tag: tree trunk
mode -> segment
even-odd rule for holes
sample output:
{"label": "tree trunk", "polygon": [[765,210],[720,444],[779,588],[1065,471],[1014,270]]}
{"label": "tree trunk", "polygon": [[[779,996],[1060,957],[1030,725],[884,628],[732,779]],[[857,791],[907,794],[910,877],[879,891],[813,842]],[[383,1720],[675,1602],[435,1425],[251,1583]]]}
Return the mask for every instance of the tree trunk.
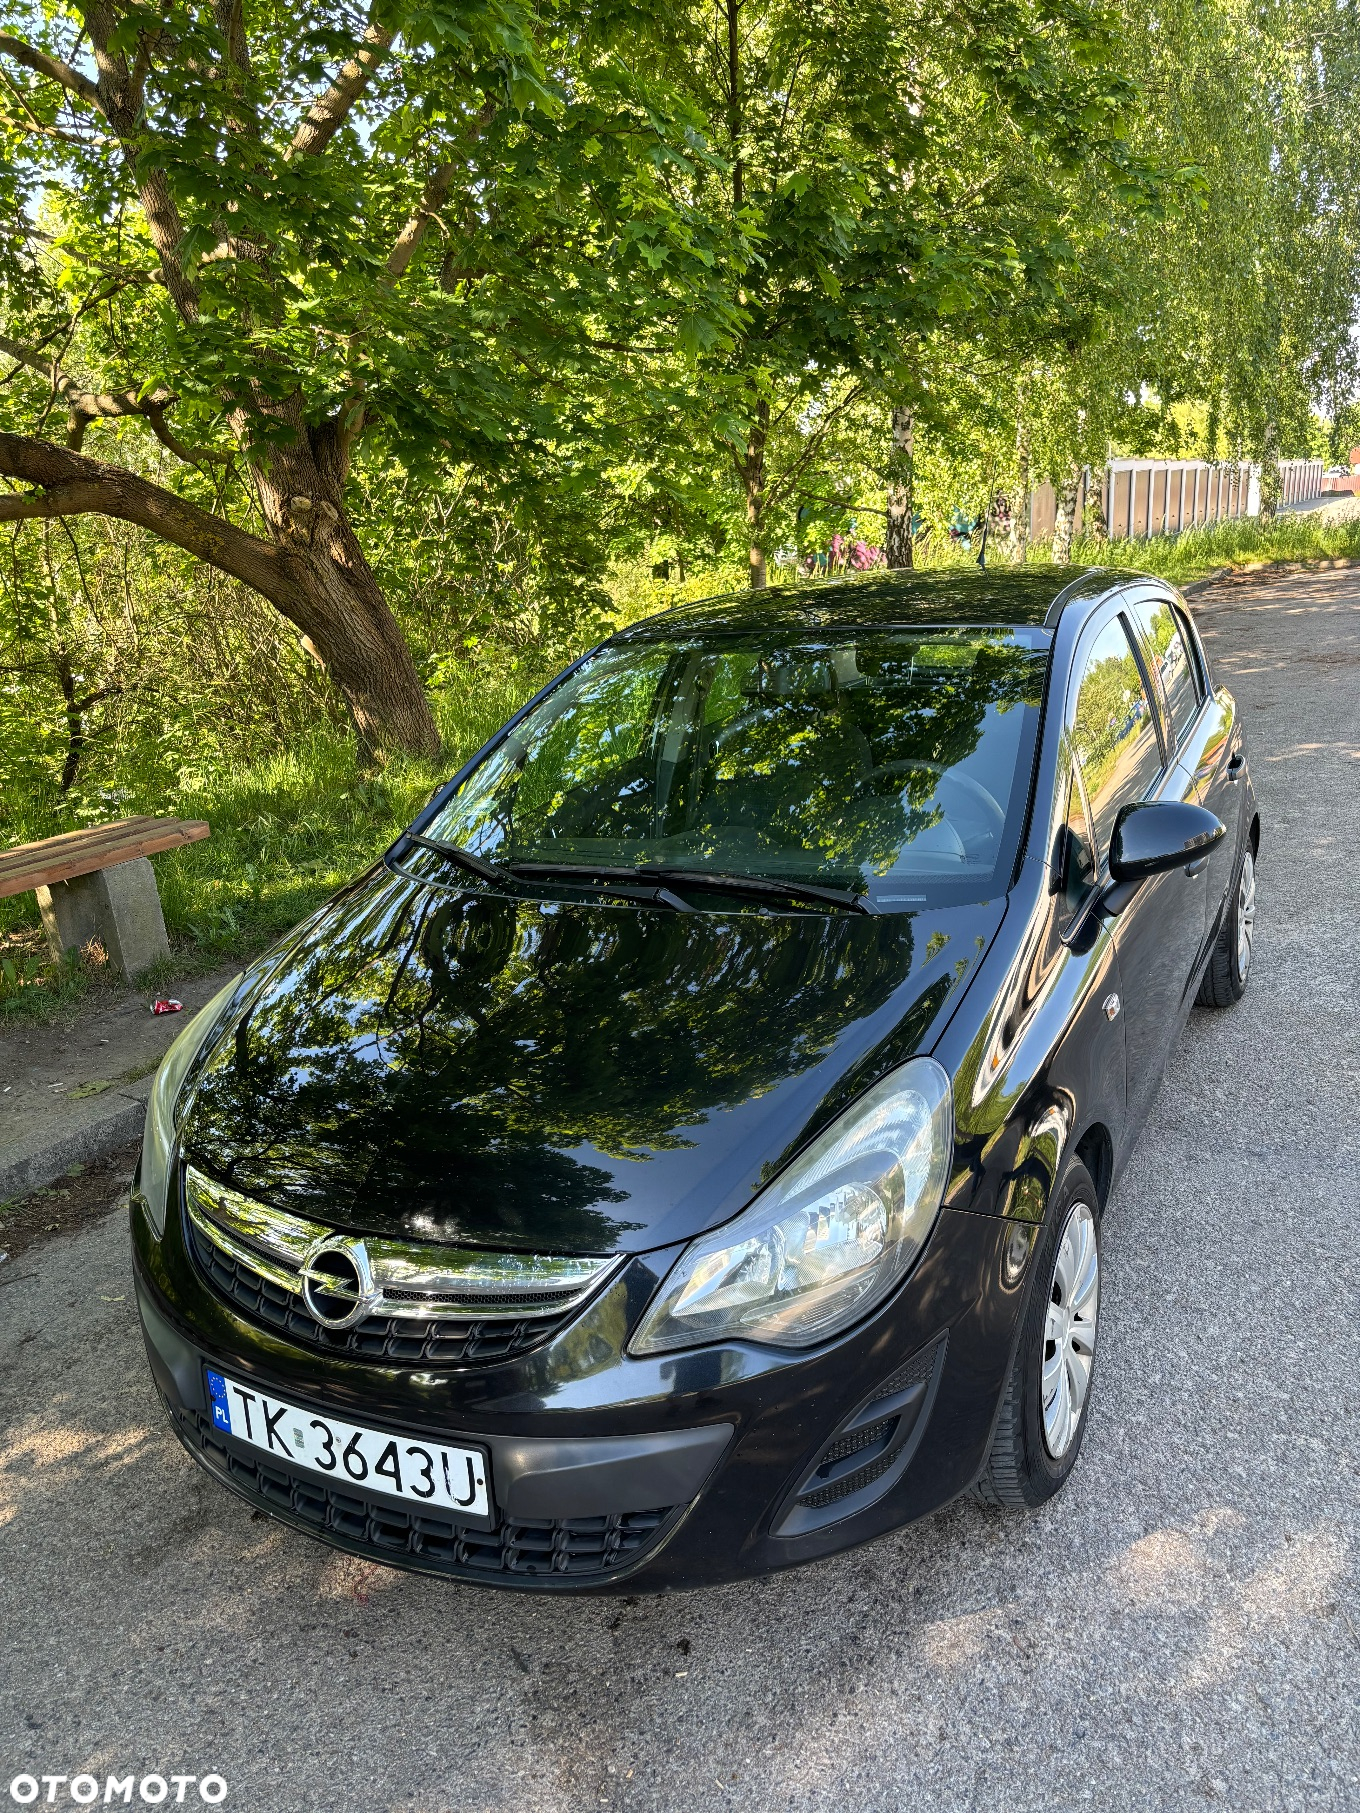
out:
{"label": "tree trunk", "polygon": [[441,744],[426,695],[406,641],[344,518],[326,526],[295,575],[301,597],[287,615],[306,634],[327,674],[346,702],[355,728],[361,762],[368,763],[382,753],[395,750],[432,759],[440,754]]}
{"label": "tree trunk", "polygon": [[1078,500],[1084,475],[1084,468],[1075,465],[1059,489],[1056,501],[1055,525],[1052,546],[1052,558],[1055,564],[1070,564]]}
{"label": "tree trunk", "polygon": [[1259,494],[1259,521],[1266,522],[1274,519],[1279,506],[1281,490],[1279,459],[1278,427],[1273,418],[1266,422],[1261,448]]}
{"label": "tree trunk", "polygon": [[896,405],[891,411],[891,429],[893,445],[889,460],[889,481],[887,495],[887,523],[885,539],[885,562],[889,569],[911,569],[914,564],[913,535],[914,497],[914,411],[910,406]]}
{"label": "tree trunk", "polygon": [[1013,512],[1009,552],[1012,559],[1019,563],[1024,563],[1028,544],[1031,503],[1031,426],[1022,411],[1017,420],[1016,445],[1017,498]]}
{"label": "tree trunk", "polygon": [[266,540],[127,470],[31,437],[0,433],[0,474],[39,488],[32,492],[0,495],[0,523],[99,513],[134,523],[231,576],[266,598],[310,641],[351,712],[363,757],[394,749],[429,758],[439,755],[440,739],[410,651],[343,513],[341,490],[344,449],[326,428],[308,434],[304,428],[294,444],[261,457],[255,471],[271,539]]}
{"label": "tree trunk", "polygon": [[[1086,494],[1083,509],[1083,533],[1100,545],[1108,543],[1109,535],[1102,481],[1099,475],[1092,474],[1094,481]],[[1106,470],[1108,474],[1108,455]]]}
{"label": "tree trunk", "polygon": [[440,738],[409,648],[344,512],[343,487],[348,448],[332,426],[308,430],[299,408],[284,408],[295,437],[290,444],[274,447],[253,466],[261,504],[276,546],[287,561],[299,596],[282,609],[306,636],[351,713],[363,761],[391,748],[430,758],[440,754]]}
{"label": "tree trunk", "polygon": [[768,584],[767,562],[763,544],[766,500],[766,478],[765,457],[769,420],[769,403],[762,398],[756,405],[744,455],[738,457],[736,462],[745,495],[748,536],[749,581],[751,589],[766,589]]}
{"label": "tree trunk", "polygon": [[[217,567],[268,598],[309,640],[348,705],[364,756],[389,747],[434,757],[440,740],[410,652],[344,515],[343,487],[351,445],[363,426],[362,404],[346,405],[334,421],[318,429],[308,427],[299,394],[279,398],[279,387],[231,378],[222,392],[234,430],[259,483],[270,539],[265,540],[127,470],[81,455],[85,411],[73,406],[69,447],[63,451],[38,438],[0,433],[0,474],[41,488],[25,495],[0,494],[0,522],[100,513],[130,521]],[[186,330],[199,325],[201,300],[174,191],[160,149],[145,133],[146,80],[162,28],[145,20],[131,29],[115,7],[93,4],[77,8],[97,72],[97,81],[39,52],[23,60],[104,116],[134,185],[164,286]],[[285,155],[294,165],[323,153],[386,58],[396,30],[370,17],[361,39],[327,87],[315,96]],[[225,78],[230,131],[258,131],[248,84],[249,48],[238,4],[217,7],[224,60],[209,73]],[[169,450],[196,466],[201,459],[177,443],[150,394],[96,399],[96,415],[142,414]],[[274,326],[284,321],[283,283],[275,277],[275,248],[250,245],[246,253],[256,265],[257,296],[275,290]],[[409,262],[426,222],[418,217],[402,234],[387,263],[393,281]],[[260,436],[260,416],[286,432]]]}

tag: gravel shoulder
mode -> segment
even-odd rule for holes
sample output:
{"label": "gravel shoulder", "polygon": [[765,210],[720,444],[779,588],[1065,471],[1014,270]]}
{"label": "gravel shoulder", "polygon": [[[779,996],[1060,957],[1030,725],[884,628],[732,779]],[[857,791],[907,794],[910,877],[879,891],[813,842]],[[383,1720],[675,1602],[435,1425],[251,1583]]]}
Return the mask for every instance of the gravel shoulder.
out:
{"label": "gravel shoulder", "polygon": [[142,1357],[120,1216],[34,1248],[0,1298],[0,1788],[17,1772],[220,1772],[232,1807],[274,1813],[540,1813],[734,1804],[750,1810],[1157,1809],[1348,1810],[1360,1805],[1360,1454],[1360,1247],[1354,1201],[1360,1166],[1360,988],[1354,954],[1360,885],[1360,571],[1225,586],[1194,601],[1214,662],[1244,708],[1263,819],[1256,977],[1237,1010],[1192,1016],[1141,1144],[1109,1207],[1098,1392],[1083,1456],[1064,1495],[1037,1514],[1015,1516],[964,1503],[862,1550],[793,1574],[678,1598],[552,1601],[425,1581],[335,1555],[236,1503],[194,1468],[167,1433]]}

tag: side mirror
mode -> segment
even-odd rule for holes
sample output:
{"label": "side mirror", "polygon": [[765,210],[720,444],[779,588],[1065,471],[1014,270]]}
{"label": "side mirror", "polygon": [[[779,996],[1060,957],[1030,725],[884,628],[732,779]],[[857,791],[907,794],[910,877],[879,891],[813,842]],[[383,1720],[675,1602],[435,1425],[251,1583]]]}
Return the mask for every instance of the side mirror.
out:
{"label": "side mirror", "polygon": [[1120,810],[1112,832],[1108,865],[1113,882],[1136,884],[1152,876],[1182,867],[1201,859],[1226,836],[1226,827],[1213,813],[1192,803],[1177,801],[1160,801],[1130,804]]}

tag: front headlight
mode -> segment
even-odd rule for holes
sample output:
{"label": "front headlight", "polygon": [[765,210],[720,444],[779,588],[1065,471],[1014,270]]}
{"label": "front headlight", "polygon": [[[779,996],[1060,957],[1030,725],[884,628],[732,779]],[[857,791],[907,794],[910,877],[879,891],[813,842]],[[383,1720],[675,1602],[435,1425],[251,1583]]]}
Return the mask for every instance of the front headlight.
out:
{"label": "front headlight", "polygon": [[187,1073],[230,996],[235,992],[242,978],[237,976],[188,1022],[168,1050],[155,1077],[148,1103],[137,1189],[146,1202],[148,1214],[158,1238],[164,1233],[171,1168],[179,1123],[182,1118],[180,1099]]}
{"label": "front headlight", "polygon": [[885,1077],[833,1122],[733,1221],[693,1242],[678,1260],[629,1345],[635,1354],[649,1354],[733,1338],[788,1347],[810,1346],[839,1332],[879,1303],[914,1264],[937,1218],[950,1169],[953,1139],[952,1099],[948,1075],[933,1059],[917,1057]]}

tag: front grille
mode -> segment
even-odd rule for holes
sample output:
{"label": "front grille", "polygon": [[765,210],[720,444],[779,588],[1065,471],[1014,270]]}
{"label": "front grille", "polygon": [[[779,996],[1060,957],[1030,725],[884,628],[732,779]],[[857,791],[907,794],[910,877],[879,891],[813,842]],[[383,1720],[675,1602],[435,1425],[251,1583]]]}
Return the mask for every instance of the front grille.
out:
{"label": "front grille", "polygon": [[228,1448],[207,1418],[191,1410],[179,1410],[165,1400],[180,1439],[213,1472],[262,1506],[308,1529],[371,1550],[374,1559],[398,1564],[404,1558],[436,1571],[473,1579],[499,1574],[548,1580],[607,1575],[640,1558],[660,1538],[677,1514],[675,1507],[586,1518],[502,1523],[496,1530],[474,1529],[443,1516],[402,1508],[330,1488],[323,1482]]}
{"label": "front grille", "polygon": [[200,1271],[222,1297],[249,1319],[319,1351],[342,1357],[409,1364],[486,1365],[513,1358],[549,1341],[570,1319],[576,1308],[554,1317],[537,1316],[532,1319],[482,1318],[439,1318],[372,1315],[344,1330],[330,1331],[313,1321],[297,1295],[222,1251],[185,1217],[187,1243]]}

